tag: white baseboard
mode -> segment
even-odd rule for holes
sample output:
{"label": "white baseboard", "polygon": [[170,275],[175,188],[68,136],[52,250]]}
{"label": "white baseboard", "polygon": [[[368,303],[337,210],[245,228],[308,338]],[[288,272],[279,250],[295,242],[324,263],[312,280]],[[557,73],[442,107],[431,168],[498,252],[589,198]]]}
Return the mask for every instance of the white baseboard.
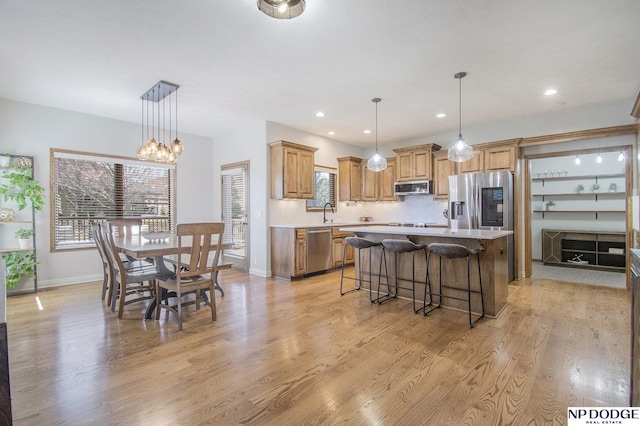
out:
{"label": "white baseboard", "polygon": [[102,282],[103,276],[102,274],[94,274],[96,275],[79,276],[63,278],[59,279],[47,280],[38,280],[38,288],[41,289],[68,285],[79,284],[97,281]]}

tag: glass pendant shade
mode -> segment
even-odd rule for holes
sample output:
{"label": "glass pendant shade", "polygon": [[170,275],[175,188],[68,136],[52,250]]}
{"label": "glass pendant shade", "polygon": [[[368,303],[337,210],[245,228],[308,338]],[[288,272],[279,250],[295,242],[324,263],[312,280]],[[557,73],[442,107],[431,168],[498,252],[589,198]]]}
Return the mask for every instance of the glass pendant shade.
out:
{"label": "glass pendant shade", "polygon": [[367,163],[367,168],[375,172],[381,171],[387,168],[387,160],[376,152],[374,156],[369,159]]}
{"label": "glass pendant shade", "polygon": [[457,142],[455,143],[453,147],[449,148],[448,153],[448,159],[455,162],[463,162],[471,159],[474,155],[472,147],[467,144],[461,134],[459,134]]}
{"label": "glass pendant shade", "polygon": [[257,5],[258,9],[270,17],[278,19],[291,19],[300,15],[304,12],[306,4],[305,5],[305,0],[258,0]]}
{"label": "glass pendant shade", "polygon": [[378,104],[381,100],[381,98],[373,98],[371,102],[374,102],[376,106],[375,125],[375,142],[376,150],[375,155],[368,160],[367,164],[367,168],[372,171],[377,172],[381,171],[387,168],[387,160],[383,157],[379,155],[378,150],[378,133],[377,129],[378,125],[378,112],[377,110]]}
{"label": "glass pendant shade", "polygon": [[461,129],[461,80],[466,76],[466,72],[459,72],[454,75],[455,78],[459,80],[459,133],[458,138],[454,145],[448,151],[448,159],[455,162],[462,162],[470,160],[474,155],[472,147],[467,144],[465,140],[462,136]]}

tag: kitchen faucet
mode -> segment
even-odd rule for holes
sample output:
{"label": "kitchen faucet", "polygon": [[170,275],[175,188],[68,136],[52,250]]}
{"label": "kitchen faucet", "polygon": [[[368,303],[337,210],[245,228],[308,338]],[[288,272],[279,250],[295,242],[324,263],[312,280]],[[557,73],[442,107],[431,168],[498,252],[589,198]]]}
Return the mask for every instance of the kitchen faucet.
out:
{"label": "kitchen faucet", "polygon": [[[323,207],[323,223],[327,223],[326,212],[326,210],[327,204],[330,208],[331,206],[331,211],[334,215],[335,212],[333,207],[331,203],[327,202]],[[331,222],[333,221],[332,219]]]}

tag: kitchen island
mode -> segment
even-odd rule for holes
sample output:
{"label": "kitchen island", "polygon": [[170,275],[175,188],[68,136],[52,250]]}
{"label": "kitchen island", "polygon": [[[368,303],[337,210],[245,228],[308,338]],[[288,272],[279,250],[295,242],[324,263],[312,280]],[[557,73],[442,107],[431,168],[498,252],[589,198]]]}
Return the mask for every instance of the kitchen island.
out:
{"label": "kitchen island", "polygon": [[[376,226],[340,227],[341,231],[352,232],[361,237],[376,241],[387,239],[406,239],[418,244],[443,243],[458,244],[471,248],[480,250],[480,265],[482,280],[485,316],[496,317],[507,304],[508,280],[507,238],[513,231],[497,231],[462,229],[456,230],[445,228],[398,227],[375,225]],[[466,259],[442,259],[443,283],[456,287],[466,288],[467,279]],[[356,258],[356,274],[361,268],[367,275],[370,269],[373,274],[373,291],[377,290],[379,270],[380,272],[381,247],[374,247],[372,265],[368,265],[368,255],[366,262],[362,264]],[[399,256],[398,269],[398,277],[411,278],[412,255]],[[433,290],[437,287],[440,272],[438,267],[437,256],[432,256],[429,267],[429,273]],[[426,262],[423,256],[415,255],[416,280],[424,281],[426,274]],[[442,298],[442,306],[467,311],[465,303],[454,299]],[[479,288],[475,259],[471,260],[471,288]],[[395,273],[395,264],[392,254],[388,254],[386,265],[391,282]],[[416,297],[420,302],[424,293],[424,284],[416,284]],[[411,290],[398,289],[398,297],[411,298]],[[456,289],[443,289],[444,294],[456,295]],[[405,287],[409,287],[410,283],[401,283]],[[385,271],[383,266],[382,271],[384,277]],[[436,304],[439,298],[435,297]]]}

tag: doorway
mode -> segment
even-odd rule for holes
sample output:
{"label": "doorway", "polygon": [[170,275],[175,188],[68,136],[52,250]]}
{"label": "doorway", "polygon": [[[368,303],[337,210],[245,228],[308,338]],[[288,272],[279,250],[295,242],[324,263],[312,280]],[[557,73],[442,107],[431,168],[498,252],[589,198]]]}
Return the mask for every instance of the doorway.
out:
{"label": "doorway", "polygon": [[248,224],[249,198],[249,161],[221,165],[222,221],[225,225],[223,241],[233,243],[233,248],[224,251],[223,259],[225,263],[231,263],[235,269],[248,272],[249,268],[249,228]]}

